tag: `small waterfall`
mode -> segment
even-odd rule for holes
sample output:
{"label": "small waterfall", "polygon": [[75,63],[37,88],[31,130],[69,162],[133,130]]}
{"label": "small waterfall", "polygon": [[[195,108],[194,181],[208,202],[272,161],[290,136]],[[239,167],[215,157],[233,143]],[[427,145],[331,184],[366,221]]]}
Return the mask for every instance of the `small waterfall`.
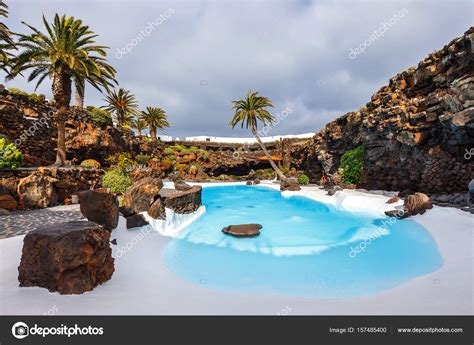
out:
{"label": "small waterfall", "polygon": [[166,220],[156,219],[149,216],[147,212],[142,213],[144,217],[154,230],[160,233],[161,235],[171,237],[176,237],[179,233],[181,231],[205,213],[206,209],[203,204],[199,209],[194,212],[187,214],[179,214],[174,212],[174,210],[165,207],[166,216]]}

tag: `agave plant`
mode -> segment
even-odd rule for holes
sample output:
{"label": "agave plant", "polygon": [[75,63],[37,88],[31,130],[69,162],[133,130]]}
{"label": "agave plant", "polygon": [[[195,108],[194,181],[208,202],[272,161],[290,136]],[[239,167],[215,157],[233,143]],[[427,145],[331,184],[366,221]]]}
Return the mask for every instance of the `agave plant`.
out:
{"label": "agave plant", "polygon": [[56,165],[64,165],[66,160],[65,131],[65,121],[69,112],[71,93],[72,80],[81,80],[88,83],[100,91],[108,90],[115,81],[116,70],[106,62],[106,51],[107,47],[96,44],[95,40],[96,36],[81,20],[56,14],[51,25],[43,15],[43,23],[47,33],[42,32],[30,25],[23,23],[33,32],[29,34],[19,34],[18,47],[23,49],[17,56],[12,59],[11,71],[7,78],[11,79],[27,70],[31,70],[28,81],[38,80],[36,88],[48,77],[52,80],[52,91],[56,108],[56,120],[58,132]]}
{"label": "agave plant", "polygon": [[266,97],[258,95],[258,92],[249,91],[245,98],[232,102],[235,113],[229,125],[233,129],[239,122],[242,129],[244,126],[251,131],[275,172],[282,182],[288,180],[275,163],[258,135],[257,130],[258,123],[260,122],[264,125],[273,123],[274,118],[266,108],[273,107],[272,102]]}
{"label": "agave plant", "polygon": [[166,113],[163,109],[155,107],[147,107],[146,110],[142,112],[140,117],[146,124],[150,130],[150,135],[153,140],[157,139],[156,138],[156,133],[158,129],[162,129],[167,128],[170,126],[169,122],[167,121],[167,117]]}
{"label": "agave plant", "polygon": [[108,105],[101,107],[107,111],[108,111],[114,115],[115,119],[119,126],[130,125],[133,117],[139,115],[138,104],[134,95],[130,93],[130,91],[120,88],[117,93],[115,90],[108,94],[104,100]]}

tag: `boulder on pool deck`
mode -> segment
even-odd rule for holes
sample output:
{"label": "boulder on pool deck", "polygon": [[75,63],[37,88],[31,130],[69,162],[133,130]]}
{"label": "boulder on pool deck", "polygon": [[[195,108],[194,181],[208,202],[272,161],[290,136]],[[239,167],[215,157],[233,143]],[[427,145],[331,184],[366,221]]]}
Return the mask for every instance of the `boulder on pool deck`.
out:
{"label": "boulder on pool deck", "polygon": [[148,211],[148,215],[153,218],[156,219],[164,219],[166,218],[166,214],[164,202],[160,195],[157,198],[150,207]]}
{"label": "boulder on pool deck", "polygon": [[124,195],[124,207],[134,214],[146,211],[150,208],[151,204],[154,202],[160,191],[163,187],[163,183],[161,179],[150,177],[146,177],[136,182],[128,189]]}
{"label": "boulder on pool deck", "polygon": [[160,196],[163,203],[165,207],[173,210],[177,213],[184,214],[191,213],[197,211],[202,204],[202,186],[192,186],[192,188],[186,191],[178,191],[171,189],[162,189],[160,192]]}
{"label": "boulder on pool deck", "polygon": [[413,215],[420,213],[424,213],[427,209],[432,209],[433,207],[431,202],[429,198],[426,194],[420,193],[414,193],[416,194],[408,195],[405,200],[404,207],[406,211],[407,212]]}
{"label": "boulder on pool deck", "polygon": [[141,227],[149,224],[145,219],[142,214],[136,214],[125,218],[127,219],[126,220],[126,225],[127,229],[138,227]]}
{"label": "boulder on pool deck", "polygon": [[294,179],[289,179],[285,181],[282,181],[280,185],[280,190],[283,191],[300,191],[301,189],[301,188],[298,182],[293,180]]}
{"label": "boulder on pool deck", "polygon": [[71,221],[43,227],[30,232],[25,236],[18,276],[20,286],[25,287],[37,286],[46,288],[52,292],[57,291],[61,294],[80,294],[93,289],[98,285],[107,281],[111,278],[114,271],[114,261],[110,245],[110,232],[91,222],[85,221]]}
{"label": "boulder on pool deck", "polygon": [[20,180],[17,187],[17,191],[19,203],[19,208],[24,209],[44,208],[54,206],[57,204],[58,198],[54,185],[58,180],[51,177],[42,175],[39,173],[34,173]]}
{"label": "boulder on pool deck", "polygon": [[222,231],[227,234],[236,237],[252,237],[257,236],[260,234],[260,230],[263,226],[259,224],[241,224],[239,225],[231,225],[223,228]]}
{"label": "boulder on pool deck", "polygon": [[105,229],[110,230],[117,228],[119,217],[119,203],[116,196],[110,193],[88,190],[77,193],[80,201],[80,208],[81,212],[88,220],[102,225]]}
{"label": "boulder on pool deck", "polygon": [[192,186],[188,184],[184,181],[180,180],[174,182],[175,189],[179,191],[187,191],[193,188],[192,187]]}

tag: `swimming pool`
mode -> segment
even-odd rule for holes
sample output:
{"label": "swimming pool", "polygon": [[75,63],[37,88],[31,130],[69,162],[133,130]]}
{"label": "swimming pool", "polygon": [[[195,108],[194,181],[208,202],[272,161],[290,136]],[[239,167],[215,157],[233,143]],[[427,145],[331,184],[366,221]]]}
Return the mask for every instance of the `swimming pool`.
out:
{"label": "swimming pool", "polygon": [[[256,293],[272,293],[320,298],[357,296],[371,294],[394,287],[414,277],[434,271],[442,265],[442,259],[431,236],[421,225],[409,220],[398,220],[346,212],[301,196],[284,197],[279,191],[264,187],[239,185],[203,188],[203,202],[206,207],[206,213],[185,229],[167,244],[163,252],[164,263],[171,270],[186,280],[210,288]],[[223,234],[221,229],[229,224],[258,223],[263,225],[260,236],[251,238],[236,238]]]}

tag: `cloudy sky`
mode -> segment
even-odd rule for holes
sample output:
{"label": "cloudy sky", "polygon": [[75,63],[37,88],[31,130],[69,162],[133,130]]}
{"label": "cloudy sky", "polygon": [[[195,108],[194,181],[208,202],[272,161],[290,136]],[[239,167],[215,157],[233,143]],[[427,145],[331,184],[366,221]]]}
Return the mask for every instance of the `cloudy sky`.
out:
{"label": "cloudy sky", "polygon": [[[306,133],[318,131],[328,121],[348,111],[355,110],[365,104],[373,93],[388,82],[389,78],[413,65],[433,51],[441,48],[453,38],[463,34],[474,22],[473,1],[348,1],[268,1],[165,1],[59,0],[6,0],[11,10],[6,24],[15,32],[29,32],[21,23],[22,20],[42,30],[41,15],[51,18],[56,13],[71,15],[81,19],[99,35],[98,42],[110,47],[108,60],[117,69],[120,86],[133,91],[143,108],[147,106],[159,106],[167,111],[171,125],[164,133],[175,136],[194,135],[249,136],[246,131],[228,129],[228,123],[232,114],[231,101],[244,96],[248,90],[257,90],[274,101],[273,114],[277,115],[286,109],[291,109],[291,114],[269,131],[269,135]],[[86,104],[103,105],[101,94],[89,87],[86,92]],[[6,83],[7,87],[19,87],[29,92],[34,92],[34,86],[19,78]],[[45,80],[37,91],[51,97],[49,80]],[[356,47],[365,47],[364,51],[350,54]]]}

